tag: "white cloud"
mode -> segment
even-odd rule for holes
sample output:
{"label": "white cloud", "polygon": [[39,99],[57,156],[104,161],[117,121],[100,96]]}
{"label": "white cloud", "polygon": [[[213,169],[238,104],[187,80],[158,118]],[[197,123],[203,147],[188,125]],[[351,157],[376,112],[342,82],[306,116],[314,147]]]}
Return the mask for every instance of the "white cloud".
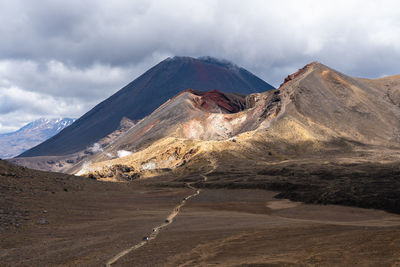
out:
{"label": "white cloud", "polygon": [[[49,117],[47,118],[60,117],[77,116],[85,111],[85,107],[77,100],[66,98],[54,97],[50,95],[34,92],[30,92],[14,86],[6,87],[0,87],[0,133],[8,132],[16,130],[28,122],[35,120],[41,117]],[[72,105],[76,109],[73,111],[69,110]]]}
{"label": "white cloud", "polygon": [[[277,87],[285,76],[312,61],[316,60],[353,76],[379,77],[384,74],[398,74],[400,69],[400,7],[399,1],[346,0],[328,1],[306,0],[266,1],[212,0],[128,1],[118,0],[114,1],[100,0],[79,1],[43,0],[32,1],[16,0],[12,1],[0,1],[0,34],[3,40],[0,44],[0,90],[14,88],[11,97],[9,91],[0,93],[0,109],[7,111],[0,114],[1,132],[8,127],[16,127],[18,119],[39,116],[60,116],[78,117],[97,103],[109,96],[153,65],[170,55],[203,56],[207,55],[230,60],[246,68]],[[6,99],[13,99],[14,107],[4,105]],[[26,103],[29,96],[36,103]],[[17,93],[24,99],[18,98]]]}
{"label": "white cloud", "polygon": [[28,91],[50,94],[53,96],[72,97],[78,97],[84,99],[102,98],[116,91],[120,87],[131,80],[133,76],[137,76],[137,72],[143,70],[136,70],[133,66],[129,68],[123,68],[115,66],[95,64],[89,67],[81,68],[74,66],[70,66],[56,60],[51,60],[45,63],[41,63],[30,60],[0,60],[0,81],[4,86],[12,84]]}
{"label": "white cloud", "polygon": [[142,62],[136,65],[128,68],[112,67],[109,65],[104,65],[96,64],[90,67],[81,69],[73,66],[68,66],[61,62],[53,60],[46,63],[40,63],[29,60],[0,60],[0,133],[8,132],[16,130],[31,121],[43,117],[49,118],[60,117],[68,117],[77,118],[81,116],[91,108],[114,93],[140,74],[146,69],[150,67],[152,63]]}

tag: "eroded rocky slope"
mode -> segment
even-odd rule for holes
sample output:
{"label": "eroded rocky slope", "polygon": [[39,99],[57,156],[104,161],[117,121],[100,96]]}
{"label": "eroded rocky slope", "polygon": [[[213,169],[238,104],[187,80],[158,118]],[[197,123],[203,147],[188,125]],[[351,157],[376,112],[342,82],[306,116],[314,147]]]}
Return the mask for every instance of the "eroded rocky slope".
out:
{"label": "eroded rocky slope", "polygon": [[[268,162],[278,161],[287,158],[300,158],[319,153],[337,153],[350,152],[365,147],[398,148],[400,124],[399,119],[400,108],[389,100],[386,91],[370,82],[352,78],[318,63],[311,63],[286,79],[279,89],[246,96],[228,95],[215,91],[204,94],[189,90],[182,93],[167,102],[128,131],[100,153],[92,156],[84,167],[79,165],[72,171],[99,177],[117,178],[119,172],[109,170],[117,166],[126,166],[129,170],[127,176],[132,178],[152,176],[167,172],[183,173],[197,170],[187,167],[215,155],[222,164],[228,164],[232,158],[240,158],[250,164],[269,155]],[[119,157],[120,151],[125,151],[124,157]]]}

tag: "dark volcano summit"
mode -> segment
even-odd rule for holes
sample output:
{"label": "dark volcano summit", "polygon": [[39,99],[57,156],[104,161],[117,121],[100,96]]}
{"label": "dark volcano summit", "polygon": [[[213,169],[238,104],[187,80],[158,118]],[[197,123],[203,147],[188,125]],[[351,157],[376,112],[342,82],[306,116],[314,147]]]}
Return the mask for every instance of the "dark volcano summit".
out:
{"label": "dark volcano summit", "polygon": [[244,69],[229,62],[207,57],[198,58],[184,57],[168,58],[156,65],[113,95],[93,108],[70,126],[49,140],[23,153],[20,157],[64,155],[81,151],[116,130],[124,117],[134,121],[140,120],[149,114],[166,101],[183,90],[190,88],[199,91],[206,91],[216,89],[226,92],[231,92],[247,94],[266,91],[274,87]]}

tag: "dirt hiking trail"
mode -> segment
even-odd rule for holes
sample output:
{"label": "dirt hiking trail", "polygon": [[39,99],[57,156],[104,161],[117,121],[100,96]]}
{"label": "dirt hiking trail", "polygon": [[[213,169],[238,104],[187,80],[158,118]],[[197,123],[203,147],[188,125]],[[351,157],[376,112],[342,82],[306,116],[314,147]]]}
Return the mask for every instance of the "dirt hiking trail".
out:
{"label": "dirt hiking trail", "polygon": [[[129,253],[145,245],[152,240],[156,239],[156,238],[161,230],[171,224],[176,216],[179,215],[180,210],[186,203],[188,199],[195,197],[200,194],[201,190],[196,188],[192,186],[193,182],[191,183],[187,183],[186,186],[196,192],[184,198],[173,210],[166,219],[165,222],[153,228],[152,233],[146,238],[148,239],[143,240],[139,243],[129,248],[122,251],[112,258],[106,262],[106,266],[109,267],[123,257]],[[210,161],[212,168],[211,170],[205,173],[200,175],[205,183],[207,180],[207,175],[211,173],[216,170],[217,167],[216,160]]]}

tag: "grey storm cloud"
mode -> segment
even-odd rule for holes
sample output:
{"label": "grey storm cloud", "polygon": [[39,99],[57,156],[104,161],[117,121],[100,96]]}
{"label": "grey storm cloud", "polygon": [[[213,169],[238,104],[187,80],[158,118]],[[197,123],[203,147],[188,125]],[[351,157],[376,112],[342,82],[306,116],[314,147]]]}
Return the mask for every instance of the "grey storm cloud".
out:
{"label": "grey storm cloud", "polygon": [[175,55],[197,56],[211,56],[229,60],[247,69],[275,86],[279,86],[284,77],[312,61],[318,61],[350,75],[372,78],[400,73],[400,4],[396,1],[318,1],[314,0],[292,1],[264,1],[206,0],[132,1],[112,0],[62,1],[58,0],[14,1],[0,0],[0,128],[0,132],[13,130],[32,119],[57,116],[78,117],[152,66],[167,57]]}

